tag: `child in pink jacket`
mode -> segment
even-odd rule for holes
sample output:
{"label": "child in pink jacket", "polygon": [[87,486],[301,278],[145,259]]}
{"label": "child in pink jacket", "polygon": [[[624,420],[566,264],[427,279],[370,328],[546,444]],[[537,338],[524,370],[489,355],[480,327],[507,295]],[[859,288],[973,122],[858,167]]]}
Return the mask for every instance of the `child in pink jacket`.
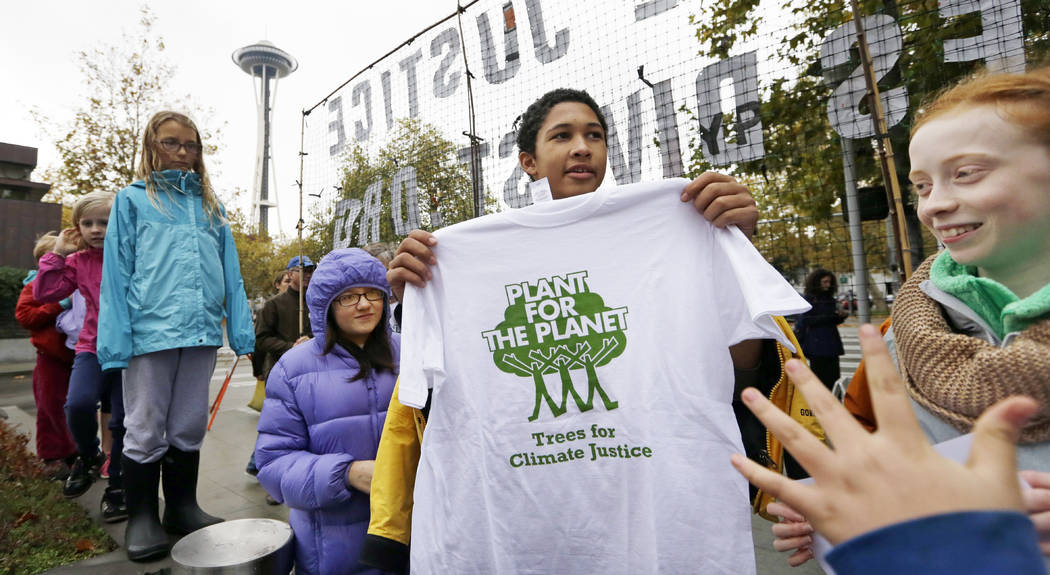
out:
{"label": "child in pink jacket", "polygon": [[42,302],[57,301],[70,296],[77,288],[85,299],[86,309],[84,324],[78,338],[65,408],[68,426],[77,448],[77,456],[63,489],[63,494],[71,499],[86,492],[94,480],[102,463],[102,454],[99,449],[97,414],[99,401],[109,398],[111,413],[109,426],[113,436],[108,486],[101,501],[102,518],[107,522],[117,522],[127,518],[120,467],[124,433],[121,373],[117,371],[103,373],[96,355],[96,342],[103,259],[103,245],[114,193],[100,191],[87,194],[79,199],[73,209],[74,227],[63,230],[53,251],[40,257],[38,274],[34,282],[34,297]]}

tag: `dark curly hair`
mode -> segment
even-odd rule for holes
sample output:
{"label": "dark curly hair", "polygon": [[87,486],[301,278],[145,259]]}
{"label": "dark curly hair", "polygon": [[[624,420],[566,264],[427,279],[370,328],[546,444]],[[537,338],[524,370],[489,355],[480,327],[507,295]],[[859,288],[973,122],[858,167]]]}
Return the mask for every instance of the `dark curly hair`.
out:
{"label": "dark curly hair", "polygon": [[837,281],[834,274],[828,270],[823,268],[817,268],[808,275],[805,281],[804,288],[804,293],[807,297],[823,293],[820,285],[824,277],[831,277],[831,287],[829,293],[834,294],[837,290]]}
{"label": "dark curly hair", "polygon": [[546,93],[530,105],[519,119],[520,125],[517,132],[516,143],[519,151],[535,156],[538,133],[549,112],[555,105],[566,102],[577,102],[587,105],[595,114],[603,130],[603,138],[607,138],[608,128],[606,120],[598,105],[586,91],[566,88],[559,88]]}

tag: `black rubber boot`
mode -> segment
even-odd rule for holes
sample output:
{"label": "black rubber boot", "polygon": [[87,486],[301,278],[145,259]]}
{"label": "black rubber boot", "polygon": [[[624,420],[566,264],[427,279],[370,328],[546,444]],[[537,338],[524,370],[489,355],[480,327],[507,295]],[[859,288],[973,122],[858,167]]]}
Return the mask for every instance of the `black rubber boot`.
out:
{"label": "black rubber boot", "polygon": [[201,528],[222,522],[223,519],[209,515],[199,508],[196,495],[200,457],[199,452],[186,452],[170,446],[162,461],[162,479],[165,501],[163,524],[168,531],[175,534],[184,535]]}
{"label": "black rubber boot", "polygon": [[168,538],[159,520],[158,483],[159,485],[161,461],[142,464],[125,457],[122,461],[122,469],[125,497],[128,514],[128,521],[125,533],[125,546],[129,560],[135,561],[148,561],[164,557],[169,551]]}

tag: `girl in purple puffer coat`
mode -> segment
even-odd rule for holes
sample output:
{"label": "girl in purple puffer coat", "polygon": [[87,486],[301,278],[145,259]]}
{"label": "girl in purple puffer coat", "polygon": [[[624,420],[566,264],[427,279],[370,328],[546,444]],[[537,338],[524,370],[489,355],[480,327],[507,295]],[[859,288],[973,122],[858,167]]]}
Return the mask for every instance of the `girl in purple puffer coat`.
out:
{"label": "girl in purple puffer coat", "polygon": [[398,372],[400,340],[388,327],[390,290],[382,263],[360,249],[334,250],[319,262],[305,296],[315,337],[285,353],[271,371],[266,384],[266,397],[259,422],[255,458],[259,469],[258,480],[273,497],[291,508],[289,520],[295,534],[296,574],[380,573],[357,563],[369,521],[369,496],[372,470],[388,406]]}

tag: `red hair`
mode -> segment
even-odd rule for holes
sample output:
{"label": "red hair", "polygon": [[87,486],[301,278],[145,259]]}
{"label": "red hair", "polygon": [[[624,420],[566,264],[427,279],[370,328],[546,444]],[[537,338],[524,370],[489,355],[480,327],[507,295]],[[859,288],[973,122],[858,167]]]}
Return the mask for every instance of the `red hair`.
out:
{"label": "red hair", "polygon": [[941,92],[929,103],[921,108],[911,130],[912,137],[928,121],[958,109],[987,105],[995,106],[997,112],[1002,118],[1019,126],[1038,141],[1050,148],[1050,66],[1019,74],[982,74],[964,81]]}

